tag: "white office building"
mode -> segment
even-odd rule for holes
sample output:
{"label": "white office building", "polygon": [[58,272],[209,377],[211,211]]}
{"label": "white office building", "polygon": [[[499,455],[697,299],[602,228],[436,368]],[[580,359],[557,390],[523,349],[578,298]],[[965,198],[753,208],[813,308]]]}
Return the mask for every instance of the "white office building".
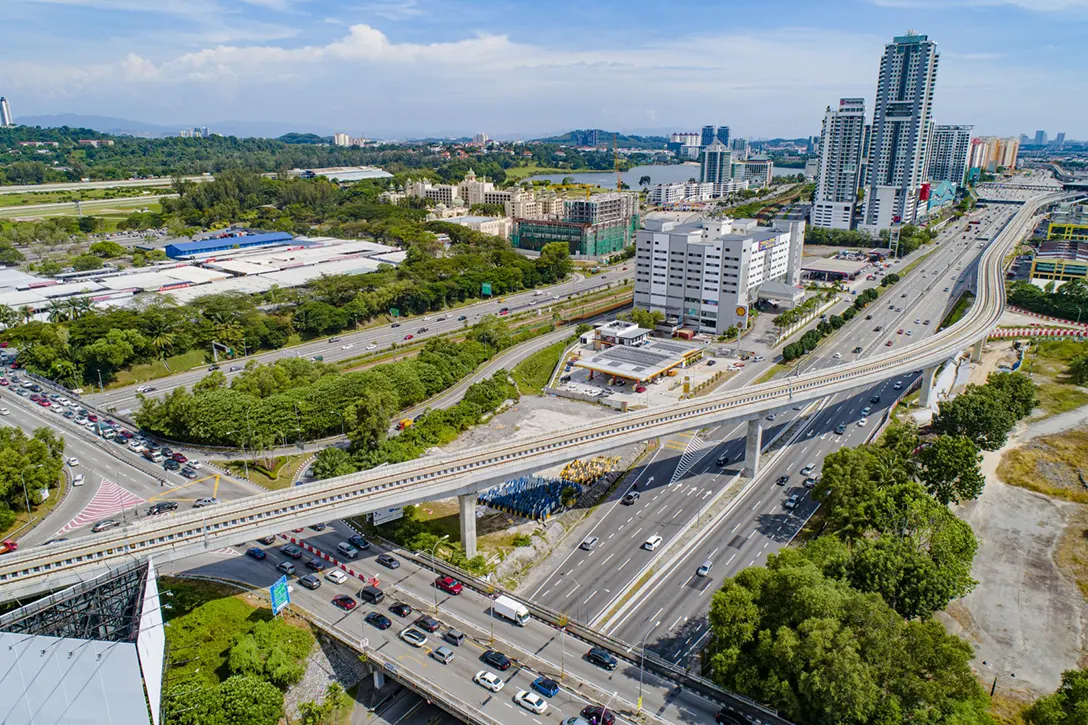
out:
{"label": "white office building", "polygon": [[823,120],[819,146],[818,168],[815,175],[816,185],[810,219],[812,225],[820,228],[850,230],[852,226],[859,187],[866,124],[864,98],[842,98],[836,107],[827,106]]}
{"label": "white office building", "polygon": [[0,127],[9,127],[14,126],[14,122],[9,103],[5,97],[0,97]]}
{"label": "white office building", "polygon": [[959,186],[963,184],[971,152],[972,125],[935,125],[932,130],[929,147],[929,155],[926,178],[933,182],[948,181]]}
{"label": "white office building", "polygon": [[920,191],[925,179],[932,114],[932,107],[939,60],[936,44],[925,36],[909,32],[887,44],[881,60],[872,125],[871,144],[861,227],[873,234],[896,223],[912,224],[918,216]]}
{"label": "white office building", "polygon": [[702,151],[700,165],[701,172],[700,181],[706,183],[718,184],[727,181],[733,177],[732,168],[732,152],[719,140],[713,137],[711,141]]}
{"label": "white office building", "polygon": [[644,228],[636,234],[636,275],[634,299],[636,307],[663,312],[667,323],[687,327],[702,333],[718,335],[746,319],[745,313],[760,297],[790,306],[803,299],[804,291],[799,285],[805,221],[775,220],[770,227],[761,227],[752,219],[707,220],[700,223],[682,224],[668,219],[651,219],[644,220]]}

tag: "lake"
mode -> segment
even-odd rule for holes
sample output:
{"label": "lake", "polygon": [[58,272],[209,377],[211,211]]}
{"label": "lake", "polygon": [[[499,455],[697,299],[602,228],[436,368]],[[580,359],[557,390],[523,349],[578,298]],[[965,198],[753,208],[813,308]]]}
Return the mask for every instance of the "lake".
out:
{"label": "lake", "polygon": [[[644,175],[651,177],[651,186],[661,183],[671,183],[686,182],[690,179],[699,177],[700,167],[698,163],[686,163],[667,165],[648,165],[636,166],[623,173],[624,182],[633,189],[637,188],[639,179]],[[608,189],[615,189],[615,171],[603,171],[601,172],[581,172],[535,175],[527,178],[531,181],[546,180],[558,184],[565,178],[572,177],[577,184],[595,184]],[[776,166],[773,170],[774,177],[787,176],[804,172],[799,168],[781,168]]]}

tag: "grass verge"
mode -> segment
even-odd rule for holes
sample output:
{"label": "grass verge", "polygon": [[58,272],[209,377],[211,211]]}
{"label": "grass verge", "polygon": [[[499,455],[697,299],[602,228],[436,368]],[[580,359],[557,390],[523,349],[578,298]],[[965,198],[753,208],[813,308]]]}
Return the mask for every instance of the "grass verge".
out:
{"label": "grass verge", "polygon": [[1039,407],[1045,411],[1044,418],[1070,411],[1088,404],[1088,393],[1076,386],[1053,382],[1036,382],[1036,389],[1039,400]]}
{"label": "grass verge", "polygon": [[1050,496],[1088,505],[1088,489],[1080,482],[1079,475],[1084,461],[1088,460],[1088,431],[1074,430],[1059,434],[1035,439],[1004,454],[997,470],[998,477],[1006,483]]}
{"label": "grass verge", "polygon": [[780,363],[775,363],[752,382],[752,385],[756,385],[768,382],[780,373],[789,371],[793,369],[791,366]]}
{"label": "grass verge", "polygon": [[271,490],[278,490],[288,488],[293,485],[294,478],[302,464],[310,458],[310,454],[299,454],[288,456],[283,456],[272,459],[270,468],[265,465],[266,461],[259,459],[255,462],[244,462],[240,460],[224,461],[209,461],[214,465],[218,466],[230,472],[240,478],[246,478],[246,472],[248,463],[248,481]]}
{"label": "grass verge", "polygon": [[973,304],[975,299],[975,294],[970,291],[964,291],[958,299],[955,305],[942,321],[938,329],[942,330],[953,325],[963,317]]}
{"label": "grass verge", "polygon": [[554,370],[569,342],[565,340],[553,344],[533,354],[515,366],[512,374],[521,395],[540,395],[551,377]]}
{"label": "grass verge", "polygon": [[1067,525],[1059,541],[1055,554],[1055,561],[1060,570],[1075,581],[1083,596],[1088,598],[1088,507],[1080,506],[1072,511]]}
{"label": "grass verge", "polygon": [[191,350],[185,353],[167,358],[166,361],[158,360],[147,364],[134,366],[131,370],[123,370],[118,372],[113,382],[106,389],[111,389],[152,380],[188,370],[205,362],[205,350],[200,350]]}
{"label": "grass verge", "polygon": [[15,508],[15,519],[12,525],[6,530],[0,533],[0,540],[7,540],[14,531],[19,530],[21,535],[26,534],[35,527],[22,528],[32,519],[37,522],[44,520],[59,503],[63,501],[69,490],[67,480],[63,478],[56,488],[50,490],[49,498],[39,506],[31,508],[32,517],[28,515],[25,509],[21,510]]}

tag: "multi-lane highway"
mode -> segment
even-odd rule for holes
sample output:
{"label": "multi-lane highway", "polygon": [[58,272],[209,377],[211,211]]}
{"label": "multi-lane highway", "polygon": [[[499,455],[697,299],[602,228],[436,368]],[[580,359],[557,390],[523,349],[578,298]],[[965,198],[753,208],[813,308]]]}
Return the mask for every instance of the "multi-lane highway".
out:
{"label": "multi-lane highway", "polygon": [[[286,349],[255,354],[244,358],[221,362],[221,370],[229,379],[238,374],[248,362],[269,363],[284,357],[308,357],[321,356],[327,364],[359,357],[369,352],[378,352],[406,342],[405,337],[411,334],[413,343],[470,326],[486,315],[498,315],[504,307],[512,314],[538,310],[543,314],[551,305],[567,301],[571,297],[618,286],[633,276],[633,264],[627,269],[618,266],[605,273],[585,278],[577,276],[566,282],[539,290],[541,294],[532,291],[509,295],[504,298],[484,301],[447,311],[405,319],[393,325],[384,325],[313,341]],[[127,386],[85,396],[86,400],[100,409],[120,411],[137,409],[138,403],[136,386]],[[178,387],[191,386],[210,372],[207,365],[148,382],[155,389],[150,395],[163,395]],[[418,331],[425,326],[426,332]]]}
{"label": "multi-lane highway", "polygon": [[[744,424],[728,424],[705,431],[684,433],[667,440],[630,479],[640,498],[631,504],[613,500],[595,526],[578,541],[569,542],[570,554],[551,574],[525,593],[582,621],[599,622],[625,590],[646,571],[657,554],[639,548],[652,534],[662,536],[664,548],[707,508],[714,495],[739,474],[743,465],[746,432]],[[981,250],[974,236],[994,236],[1015,208],[979,211],[980,230],[963,238],[967,220],[943,230],[936,247],[921,249],[901,266],[926,256],[921,264],[801,363],[801,372],[828,368],[884,351],[934,333],[959,292],[972,287],[976,262]],[[655,593],[640,602],[635,613],[612,625],[623,640],[638,641],[646,633],[639,628],[644,617],[654,614],[649,603],[667,592],[682,601],[693,586],[705,592],[731,572],[780,548],[812,510],[798,470],[781,463],[761,476],[763,492],[753,492],[722,524],[729,533],[741,532],[724,542],[712,532],[706,536],[709,546],[696,547],[664,588],[646,587]],[[777,460],[819,462],[822,448],[835,448],[864,440],[896,395],[894,381],[883,381],[876,387],[835,395],[824,405],[792,406],[763,421],[765,447],[799,417],[809,418],[805,436]],[[743,387],[765,370],[767,364],[748,365],[729,387]],[[696,570],[707,558],[715,562],[711,578],[695,577]],[[672,618],[655,633],[659,639],[670,640],[676,627]],[[589,552],[577,547],[582,539],[597,536],[600,542]],[[795,510],[782,508],[787,498],[796,493],[804,499]],[[790,485],[776,487],[774,480],[790,473]],[[900,379],[904,390],[914,381],[911,375]],[[716,464],[722,455],[729,461],[724,467]],[[863,416],[872,420],[863,426],[856,425]],[[846,427],[842,434],[833,433],[840,424]],[[694,616],[685,610],[678,618]],[[819,435],[814,444],[809,432]]]}

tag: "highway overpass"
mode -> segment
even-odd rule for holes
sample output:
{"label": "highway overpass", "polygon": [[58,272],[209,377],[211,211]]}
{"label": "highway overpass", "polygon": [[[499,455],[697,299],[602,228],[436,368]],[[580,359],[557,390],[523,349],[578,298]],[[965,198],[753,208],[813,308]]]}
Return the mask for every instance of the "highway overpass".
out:
{"label": "highway overpass", "polygon": [[[1063,197],[1053,193],[1027,202],[985,251],[980,259],[976,302],[960,322],[933,337],[879,356],[665,407],[631,413],[531,440],[512,440],[504,444],[433,456],[211,507],[143,521],[104,533],[7,555],[0,559],[0,599],[8,600],[66,586],[129,557],[153,555],[162,562],[307,525],[395,506],[459,495],[461,499],[462,539],[468,551],[475,551],[475,493],[496,483],[574,459],[591,457],[627,444],[733,420],[748,420],[753,439],[759,435],[759,422],[767,413],[832,394],[871,385],[888,378],[922,368],[931,379],[931,369],[981,341],[995,327],[1005,304],[1003,258],[1031,227],[1031,219],[1039,208]],[[749,471],[758,468],[756,456],[748,455]]]}

